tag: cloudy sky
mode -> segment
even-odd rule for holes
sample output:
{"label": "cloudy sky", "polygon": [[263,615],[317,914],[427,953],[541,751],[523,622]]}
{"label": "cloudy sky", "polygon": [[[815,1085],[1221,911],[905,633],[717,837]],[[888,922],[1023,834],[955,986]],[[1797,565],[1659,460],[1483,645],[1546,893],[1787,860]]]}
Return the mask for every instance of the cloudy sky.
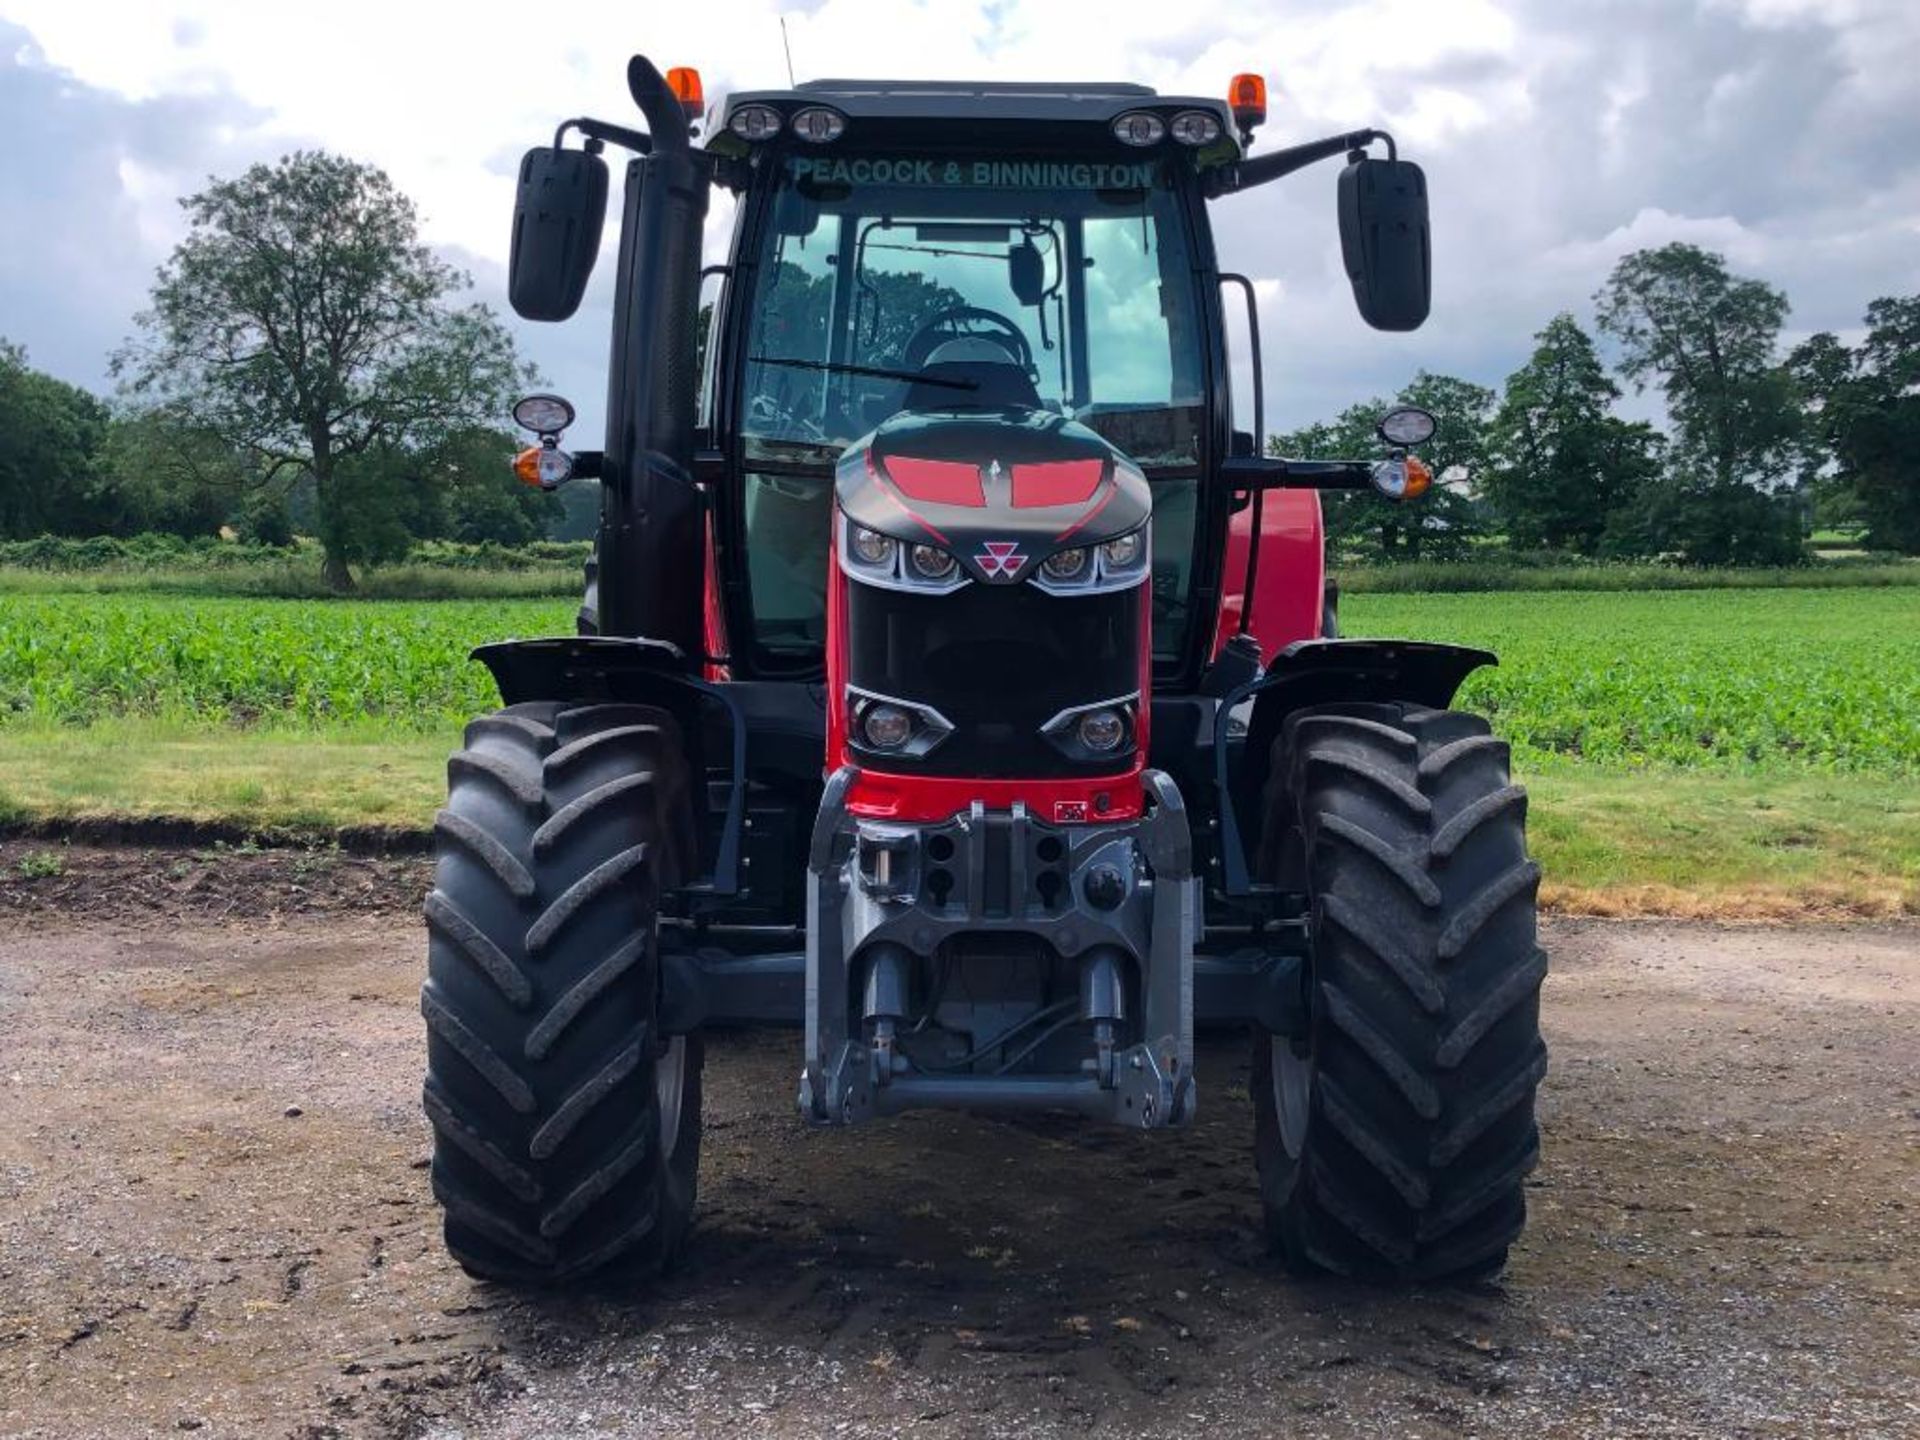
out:
{"label": "cloudy sky", "polygon": [[[1591,294],[1623,252],[1677,238],[1707,245],[1789,293],[1792,334],[1853,329],[1870,298],[1920,292],[1920,10],[1911,0],[1303,0],[1285,4],[1200,0],[710,0],[684,5],[568,0],[543,5],[344,0],[299,7],[236,0],[0,0],[0,335],[26,345],[34,364],[104,391],[108,354],[128,332],[157,265],[183,231],[177,197],[253,161],[316,145],[379,163],[419,202],[427,239],[472,273],[479,295],[504,312],[504,265],[514,163],[565,114],[628,118],[623,62],[631,51],[703,70],[708,98],[785,81],[779,17],[785,14],[797,75],[1140,80],[1169,93],[1220,94],[1235,71],[1264,71],[1272,96],[1264,147],[1367,124],[1388,127],[1430,173],[1436,239],[1434,318],[1414,336],[1377,335],[1358,321],[1337,264],[1333,164],[1215,205],[1223,264],[1259,278],[1271,424],[1289,426],[1396,387],[1422,366],[1495,384],[1525,358],[1531,334],[1560,308],[1589,319]],[[603,387],[610,264],[603,264],[587,309],[566,326],[517,326],[529,357],[592,415]],[[717,205],[708,244],[719,256],[729,212]]]}

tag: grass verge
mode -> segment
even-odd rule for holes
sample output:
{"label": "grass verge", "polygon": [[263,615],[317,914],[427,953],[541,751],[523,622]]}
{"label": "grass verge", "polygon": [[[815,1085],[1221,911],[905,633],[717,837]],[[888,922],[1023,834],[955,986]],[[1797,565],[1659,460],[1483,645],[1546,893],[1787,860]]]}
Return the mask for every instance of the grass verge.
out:
{"label": "grass verge", "polygon": [[1794,772],[1711,772],[1662,768],[1628,770],[1563,762],[1521,773],[1530,794],[1529,837],[1545,874],[1541,899],[1558,912],[1602,916],[1667,915],[1714,919],[1881,918],[1920,915],[1920,791],[1909,782],[1871,775]]}
{"label": "grass verge", "polygon": [[[1920,791],[1875,775],[1632,770],[1566,762],[1528,770],[1533,845],[1546,873],[1542,899],[1552,910],[1580,915],[1674,915],[1724,919],[1881,918],[1920,914]],[[0,729],[0,824],[170,818],[291,839],[325,840],[347,826],[423,831],[444,795],[444,759],[458,741],[455,728],[442,736],[386,735],[371,727],[320,732],[212,731],[118,720],[84,728],[26,727]]]}
{"label": "grass verge", "polygon": [[214,730],[127,719],[78,728],[43,726],[0,728],[0,824],[164,817],[297,838],[325,838],[344,827],[426,828],[445,797],[445,759],[459,742],[457,726],[442,737],[384,733],[374,727],[326,732]]}

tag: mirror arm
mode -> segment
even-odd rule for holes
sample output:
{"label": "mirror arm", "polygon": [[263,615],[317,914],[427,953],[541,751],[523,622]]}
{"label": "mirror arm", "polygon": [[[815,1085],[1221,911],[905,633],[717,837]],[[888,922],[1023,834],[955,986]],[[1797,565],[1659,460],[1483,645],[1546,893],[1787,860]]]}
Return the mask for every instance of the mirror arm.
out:
{"label": "mirror arm", "polygon": [[1221,476],[1236,490],[1244,490],[1254,494],[1273,489],[1360,490],[1373,488],[1372,467],[1367,462],[1293,460],[1261,456],[1229,458],[1220,465]]}
{"label": "mirror arm", "polygon": [[1250,158],[1209,172],[1207,179],[1207,196],[1212,198],[1271,182],[1309,166],[1353,150],[1359,150],[1376,140],[1385,141],[1389,159],[1397,159],[1397,148],[1390,134],[1378,129],[1362,129],[1333,136]]}
{"label": "mirror arm", "polygon": [[556,129],[553,144],[554,148],[560,148],[569,129],[576,129],[589,140],[615,144],[638,154],[649,154],[652,149],[652,142],[649,136],[631,129],[588,117],[577,117],[562,122]]}

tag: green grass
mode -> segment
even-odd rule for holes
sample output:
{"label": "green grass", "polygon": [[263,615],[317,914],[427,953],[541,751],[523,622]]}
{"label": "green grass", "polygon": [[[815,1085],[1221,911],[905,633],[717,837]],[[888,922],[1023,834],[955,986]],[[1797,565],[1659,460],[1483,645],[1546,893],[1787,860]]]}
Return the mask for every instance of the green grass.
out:
{"label": "green grass", "polygon": [[467,717],[498,702],[485,669],[466,658],[475,644],[503,638],[569,632],[575,605],[556,601],[452,602],[430,603],[358,601],[315,604],[275,600],[64,594],[7,598],[0,606],[0,721],[81,724],[118,716],[145,716],[204,726],[263,724],[281,728],[375,721],[389,730],[450,732]]}
{"label": "green grass", "polygon": [[1596,914],[1662,913],[1709,917],[1786,918],[1825,913],[1870,916],[1920,915],[1920,789],[1865,775],[1637,769],[1548,761],[1519,769],[1530,794],[1529,841],[1544,870],[1543,900],[1557,909]]}
{"label": "green grass", "polygon": [[347,603],[357,599],[434,600],[578,597],[583,581],[578,564],[541,565],[515,570],[467,570],[413,562],[362,571],[352,596],[342,597],[324,583],[317,564],[293,561],[223,568],[103,569],[79,572],[0,566],[0,597],[88,593],[292,599]]}
{"label": "green grass", "polygon": [[[1737,773],[1611,767],[1549,761],[1520,773],[1531,791],[1530,838],[1547,876],[1542,897],[1557,910],[1594,914],[1652,913],[1783,918],[1812,914],[1883,916],[1920,913],[1920,791],[1875,776]],[[77,730],[32,725],[0,728],[0,822],[164,817],[210,823],[281,839],[323,842],[345,826],[424,830],[444,797],[445,757],[457,742],[457,727],[435,735],[390,735],[370,726],[296,733],[268,731],[221,732],[143,720],[117,720]]]}
{"label": "green grass", "polygon": [[[1347,633],[1449,640],[1496,650],[1503,663],[1470,679],[1462,703],[1485,711],[1522,757],[1563,756],[1615,765],[1754,766],[1920,773],[1920,588],[1572,594],[1354,595],[1342,604]],[[305,603],[227,598],[64,594],[10,597],[0,604],[0,723],[85,724],[120,716],[152,717],[182,725],[308,728],[372,722],[391,732],[447,733],[495,700],[486,672],[465,657],[476,643],[518,635],[563,633],[571,626],[571,601]]]}
{"label": "green grass", "polygon": [[1460,703],[1487,713],[1523,762],[1540,756],[1569,757],[1610,764],[1880,771],[1908,777],[1920,771],[1920,589],[1768,590],[1636,594],[1357,595],[1341,602],[1345,633],[1450,641],[1495,650],[1501,663],[1470,678]]}
{"label": "green grass", "polygon": [[1920,586],[1920,560],[1902,560],[1849,552],[1826,556],[1805,566],[1766,568],[1700,568],[1644,563],[1529,563],[1494,557],[1465,562],[1408,562],[1388,566],[1338,565],[1330,567],[1344,594],[1566,591],[1583,592],[1629,592],[1770,589],[1818,589]]}
{"label": "green grass", "polygon": [[[1489,713],[1533,793],[1532,831],[1554,905],[1579,911],[1764,915],[1920,913],[1920,589],[1884,588],[1348,596],[1341,609],[1348,632],[1446,640],[1497,650],[1503,663],[1470,679],[1460,703]],[[468,717],[497,703],[488,675],[466,653],[486,640],[568,631],[573,599],[438,603],[298,601],[74,593],[0,596],[0,820],[169,816],[310,839],[350,826],[425,827],[444,792],[444,760]]]}
{"label": "green grass", "polygon": [[[316,542],[304,539],[286,548],[201,537],[191,540],[169,535],[149,534],[126,537],[43,537],[22,541],[0,541],[0,594],[127,593],[333,600],[342,598],[322,580],[322,550]],[[355,598],[426,599],[560,597],[577,595],[591,546],[585,542],[539,542],[513,547],[487,542],[428,541],[415,543],[400,563],[358,568]]]}
{"label": "green grass", "polygon": [[0,728],[0,823],[51,820],[169,817],[318,839],[349,825],[424,829],[444,799],[446,758],[459,742],[458,724],[432,734],[395,734],[370,725],[299,732],[264,730],[231,732],[164,721],[122,719],[77,729],[36,724]]}

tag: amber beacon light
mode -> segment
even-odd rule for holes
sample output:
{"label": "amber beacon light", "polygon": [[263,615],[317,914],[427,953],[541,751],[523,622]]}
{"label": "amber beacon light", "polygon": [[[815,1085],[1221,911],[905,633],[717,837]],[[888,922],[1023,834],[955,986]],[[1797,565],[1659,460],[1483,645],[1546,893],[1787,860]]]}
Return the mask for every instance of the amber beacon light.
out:
{"label": "amber beacon light", "polygon": [[1243,73],[1233,77],[1228,88],[1228,102],[1237,126],[1245,136],[1265,121],[1267,114],[1267,89],[1264,77],[1253,73]]}

